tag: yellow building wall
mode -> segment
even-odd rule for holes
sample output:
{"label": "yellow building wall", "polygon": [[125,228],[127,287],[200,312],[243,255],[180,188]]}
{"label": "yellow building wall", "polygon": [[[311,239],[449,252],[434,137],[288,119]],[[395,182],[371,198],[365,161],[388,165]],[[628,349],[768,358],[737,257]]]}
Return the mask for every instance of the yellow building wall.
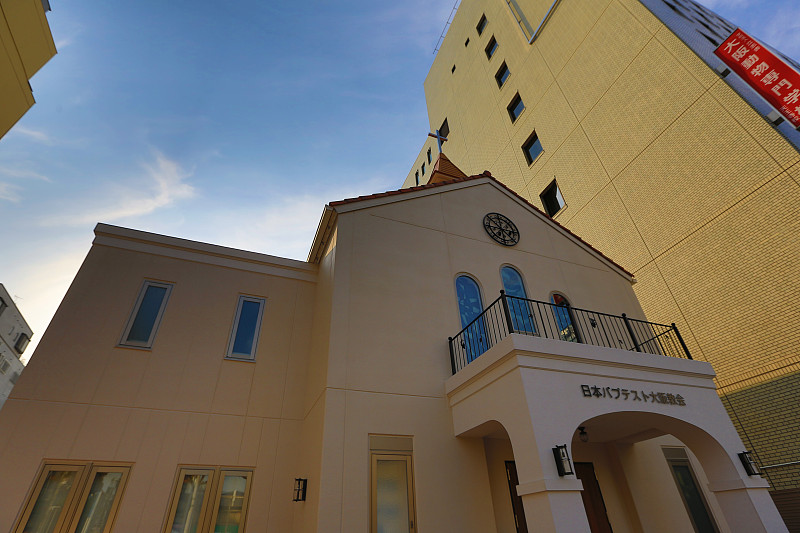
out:
{"label": "yellow building wall", "polygon": [[28,81],[48,60],[57,53],[42,4],[40,0],[1,0],[0,5],[0,103],[0,137],[4,136],[34,103],[32,91]]}
{"label": "yellow building wall", "polygon": [[[784,399],[786,384],[800,379],[797,324],[800,319],[800,153],[637,0],[561,0],[536,41],[529,45],[505,2],[467,1],[459,7],[424,85],[432,131],[447,117],[451,133],[443,152],[468,175],[486,170],[536,205],[542,205],[539,195],[555,177],[567,205],[554,217],[637,275],[635,290],[650,321],[677,324],[694,357],[712,363],[718,374],[719,392],[744,438],[764,466],[800,460],[796,420],[800,419],[800,402]],[[797,467],[770,468],[767,475],[776,489],[799,488]],[[534,29],[552,4],[551,0],[518,0],[518,5]],[[529,166],[521,147],[535,129],[545,151]],[[513,124],[505,108],[518,91],[526,108]],[[498,89],[495,74],[504,61],[512,73],[503,87]],[[483,50],[493,36],[500,46],[490,60]],[[482,36],[475,29],[483,14],[488,21]]]}

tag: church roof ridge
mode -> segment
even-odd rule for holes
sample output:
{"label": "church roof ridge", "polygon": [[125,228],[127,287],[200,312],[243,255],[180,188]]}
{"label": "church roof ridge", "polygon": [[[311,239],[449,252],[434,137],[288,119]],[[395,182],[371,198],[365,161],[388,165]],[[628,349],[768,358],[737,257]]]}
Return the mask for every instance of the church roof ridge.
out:
{"label": "church roof ridge", "polygon": [[492,176],[488,170],[484,170],[481,174],[467,176],[447,158],[448,163],[465,176],[433,182],[433,174],[428,184],[405,188],[329,202],[329,206],[333,208],[363,201],[383,198],[441,187],[476,180],[483,178],[489,180],[539,214],[560,229],[587,247],[633,279],[635,275],[578,235],[534,205],[529,201]]}

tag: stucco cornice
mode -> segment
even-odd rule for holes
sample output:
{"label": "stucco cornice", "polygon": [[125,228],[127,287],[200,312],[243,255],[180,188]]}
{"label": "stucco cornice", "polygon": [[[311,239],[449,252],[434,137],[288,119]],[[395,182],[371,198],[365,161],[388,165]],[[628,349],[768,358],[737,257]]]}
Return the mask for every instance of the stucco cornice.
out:
{"label": "stucco cornice", "polygon": [[94,246],[105,246],[219,266],[262,273],[312,282],[316,282],[317,276],[316,266],[305,262],[275,256],[173,237],[100,223],[95,228],[95,238],[93,242]]}

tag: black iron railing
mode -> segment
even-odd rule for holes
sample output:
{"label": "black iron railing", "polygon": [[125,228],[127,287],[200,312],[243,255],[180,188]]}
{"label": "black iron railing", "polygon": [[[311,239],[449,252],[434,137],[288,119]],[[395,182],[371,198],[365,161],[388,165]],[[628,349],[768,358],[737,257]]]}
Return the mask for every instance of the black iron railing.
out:
{"label": "black iron railing", "polygon": [[692,358],[675,324],[665,325],[629,318],[624,313],[619,316],[506,295],[502,290],[500,296],[494,301],[476,318],[454,337],[449,338],[452,370],[454,374],[501,340],[511,333],[525,334],[559,340],[681,358]]}

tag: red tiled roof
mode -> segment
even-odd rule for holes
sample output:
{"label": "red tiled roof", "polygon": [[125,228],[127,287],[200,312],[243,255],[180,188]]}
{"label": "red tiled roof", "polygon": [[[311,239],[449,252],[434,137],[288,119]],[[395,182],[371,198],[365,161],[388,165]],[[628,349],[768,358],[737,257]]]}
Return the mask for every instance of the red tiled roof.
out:
{"label": "red tiled roof", "polygon": [[[611,263],[631,277],[635,276],[622,266],[563,225],[548,215],[543,211],[495,178],[491,174],[487,169],[481,174],[471,176],[459,177],[434,182],[432,174],[429,184],[402,189],[345,199],[328,203],[332,207],[368,200],[381,198],[403,194],[414,191],[426,190],[456,183],[471,181],[477,179],[484,178],[488,178],[546,218]],[[451,163],[448,158],[447,162],[459,172],[463,174],[455,165]],[[437,167],[439,162],[437,159]]]}
{"label": "red tiled roof", "polygon": [[460,170],[457,166],[450,161],[444,153],[440,152],[436,162],[433,168],[427,184],[433,184],[456,178],[465,178],[468,176]]}

